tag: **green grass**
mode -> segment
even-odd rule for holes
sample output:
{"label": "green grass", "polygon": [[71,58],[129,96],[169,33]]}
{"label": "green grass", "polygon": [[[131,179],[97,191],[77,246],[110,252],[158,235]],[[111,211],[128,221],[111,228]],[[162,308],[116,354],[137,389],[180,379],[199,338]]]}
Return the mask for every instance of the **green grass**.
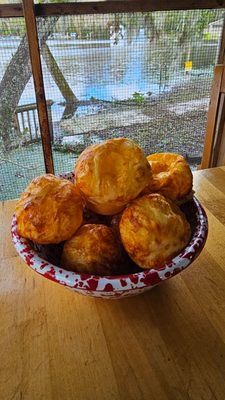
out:
{"label": "green grass", "polygon": [[[0,200],[5,200],[18,198],[20,194],[34,177],[38,176],[45,173],[45,168],[41,144],[33,144],[31,145],[13,150],[8,154],[4,156],[0,156],[0,174],[1,178],[0,183]],[[71,153],[63,153],[54,151],[53,154],[56,175],[57,174],[73,171],[76,158],[76,155]]]}

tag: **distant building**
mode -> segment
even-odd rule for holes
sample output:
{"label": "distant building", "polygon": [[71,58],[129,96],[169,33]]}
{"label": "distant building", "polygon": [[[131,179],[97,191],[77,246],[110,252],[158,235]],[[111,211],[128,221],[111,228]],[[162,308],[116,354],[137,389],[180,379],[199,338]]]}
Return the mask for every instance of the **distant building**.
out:
{"label": "distant building", "polygon": [[220,19],[212,22],[208,24],[207,28],[205,28],[203,32],[206,37],[213,39],[218,39],[221,35],[222,30],[223,26],[223,22],[224,22],[223,18]]}

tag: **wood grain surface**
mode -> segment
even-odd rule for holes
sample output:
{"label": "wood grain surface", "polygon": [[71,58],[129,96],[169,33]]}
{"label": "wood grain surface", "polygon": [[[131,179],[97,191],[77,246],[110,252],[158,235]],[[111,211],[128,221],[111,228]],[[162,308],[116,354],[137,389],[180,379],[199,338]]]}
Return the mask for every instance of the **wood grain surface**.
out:
{"label": "wood grain surface", "polygon": [[225,398],[225,167],[199,171],[194,173],[194,187],[197,197],[202,203],[207,213],[209,221],[209,235],[205,248],[197,260],[185,271],[144,294],[132,298],[117,300],[108,300],[89,298],[75,293],[40,276],[26,266],[17,255],[11,242],[10,225],[15,201],[6,201],[0,205],[0,352],[0,399],[9,400],[104,400],[118,399],[175,400],[221,400]]}

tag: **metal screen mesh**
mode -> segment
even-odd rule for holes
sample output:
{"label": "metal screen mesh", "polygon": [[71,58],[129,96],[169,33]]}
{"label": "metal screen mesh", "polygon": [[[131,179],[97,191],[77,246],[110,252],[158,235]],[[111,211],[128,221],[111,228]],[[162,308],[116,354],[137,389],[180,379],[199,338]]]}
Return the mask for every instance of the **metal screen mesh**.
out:
{"label": "metal screen mesh", "polygon": [[0,0],[0,5],[9,4],[15,4],[22,3],[22,0]]}
{"label": "metal screen mesh", "polygon": [[43,157],[43,153],[40,138],[40,131],[37,113],[35,94],[30,64],[29,54],[25,32],[24,18],[8,18],[6,19],[0,19],[0,200],[16,198],[27,185],[32,178],[45,172]]}
{"label": "metal screen mesh", "polygon": [[134,139],[144,150],[146,155],[155,152],[164,151],[177,152],[185,156],[194,169],[201,159],[207,111],[214,66],[216,61],[223,21],[224,10],[191,10],[185,11],[74,16],[62,16],[56,23],[53,31],[47,43],[48,49],[43,52],[42,64],[47,98],[53,100],[52,111],[54,159],[57,173],[73,169],[75,158],[87,145],[100,142],[107,138],[125,136]]}
{"label": "metal screen mesh", "polygon": [[[98,143],[107,138],[123,136],[133,138],[144,150],[146,155],[160,151],[168,151],[177,152],[184,155],[194,169],[201,159],[209,98],[214,66],[217,58],[223,22],[224,10],[192,10],[160,12],[50,17],[37,19],[38,32],[41,45],[41,57],[52,138],[53,154],[56,174],[73,170],[76,158],[88,144]],[[16,198],[32,178],[44,172],[44,165],[33,82],[31,77],[29,55],[14,59],[18,49],[26,43],[24,36],[25,30],[23,18],[0,19],[0,195],[1,199]],[[22,68],[14,74],[10,68],[13,60]],[[47,30],[48,34],[47,43],[42,42]]]}

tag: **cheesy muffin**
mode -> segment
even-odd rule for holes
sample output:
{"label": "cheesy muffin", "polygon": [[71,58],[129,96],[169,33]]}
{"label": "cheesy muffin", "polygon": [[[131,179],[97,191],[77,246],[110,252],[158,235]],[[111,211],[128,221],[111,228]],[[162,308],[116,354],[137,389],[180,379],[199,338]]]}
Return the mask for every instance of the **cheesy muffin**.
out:
{"label": "cheesy muffin", "polygon": [[123,212],[119,225],[122,242],[128,254],[140,267],[148,269],[154,268],[156,269],[177,255],[189,242],[191,235],[191,230],[185,216],[176,205],[159,194],[149,194],[134,200]]}
{"label": "cheesy muffin", "polygon": [[192,188],[193,180],[192,173],[188,164],[184,157],[180,155],[173,153],[156,153],[148,156],[147,158],[152,170],[152,177],[144,191],[145,194],[157,192],[172,200],[179,202],[183,199],[189,198],[192,193]]}
{"label": "cheesy muffin", "polygon": [[98,275],[114,275],[118,273],[119,269],[123,265],[120,265],[122,261],[121,256],[121,249],[116,239],[112,229],[102,224],[86,224],[79,228],[77,232],[67,241],[65,242],[62,255],[61,264],[63,268],[77,272]]}
{"label": "cheesy muffin", "polygon": [[58,243],[66,240],[70,238],[82,224],[83,216],[83,209],[82,200],[80,195],[74,184],[65,179],[62,179],[51,174],[46,174],[33,179],[21,195],[16,205],[15,213],[17,220],[17,226],[18,234],[37,243],[42,244]]}
{"label": "cheesy muffin", "polygon": [[140,192],[144,189],[150,180],[151,176],[151,168],[140,147],[136,145],[133,141],[125,138],[117,138],[108,140],[100,144],[93,145],[88,147],[82,152],[77,161],[75,168],[75,177],[77,186],[88,207],[99,214],[108,215],[112,215],[117,213],[122,210],[127,203],[138,196]]}

